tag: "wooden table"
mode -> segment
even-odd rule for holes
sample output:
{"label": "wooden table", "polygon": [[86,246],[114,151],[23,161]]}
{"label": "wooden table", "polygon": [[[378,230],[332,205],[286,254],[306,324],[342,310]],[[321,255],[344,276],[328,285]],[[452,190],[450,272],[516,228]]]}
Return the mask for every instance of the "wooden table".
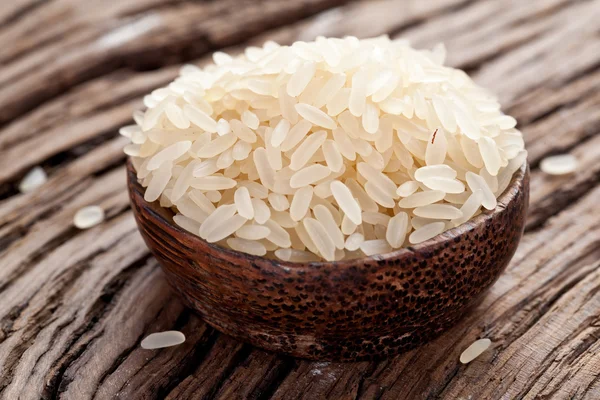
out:
{"label": "wooden table", "polygon": [[[540,0],[345,1],[341,0],[224,0],[198,1],[10,0],[0,6],[0,340],[0,399],[170,398],[263,399],[600,399],[600,121],[600,1]],[[419,48],[445,41],[449,64],[465,69],[480,83],[496,91],[506,111],[517,117],[526,139],[532,169],[531,206],[525,236],[511,264],[480,305],[452,330],[430,344],[382,362],[337,363],[304,361],[268,353],[219,334],[182,306],[139,236],[127,201],[123,148],[126,140],[117,136],[117,129],[130,121],[132,110],[140,108],[142,95],[174,78],[182,62],[204,63],[216,48],[236,52],[240,47],[272,39],[286,43],[323,36],[386,34],[409,38]],[[549,177],[538,169],[541,158],[554,153],[571,153],[579,159],[579,171],[568,177]],[[148,333],[171,329],[182,330],[188,338],[184,345],[159,351],[142,350],[138,343]],[[94,203],[107,210],[107,222],[82,232],[71,225],[76,209]],[[50,174],[48,183],[31,194],[19,195],[16,186],[26,171],[39,164]],[[458,363],[459,354],[479,337],[492,338],[492,347],[468,366]]]}

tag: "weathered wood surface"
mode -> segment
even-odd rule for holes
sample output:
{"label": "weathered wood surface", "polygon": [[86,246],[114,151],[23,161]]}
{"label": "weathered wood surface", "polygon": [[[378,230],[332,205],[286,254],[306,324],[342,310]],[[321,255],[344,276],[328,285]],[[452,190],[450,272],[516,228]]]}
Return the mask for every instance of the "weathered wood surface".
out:
{"label": "weathered wood surface", "polygon": [[[205,1],[141,0],[117,2],[70,0],[11,0],[0,6],[0,203],[0,399],[168,398],[265,399],[461,399],[600,399],[600,52],[600,0],[435,0],[377,0],[367,1],[323,0],[219,0]],[[205,62],[208,53],[224,46],[233,52],[245,45],[271,39],[287,43],[321,34],[370,36],[384,33],[410,38],[417,47],[446,42],[450,64],[466,69],[476,80],[497,92],[506,110],[516,116],[525,135],[532,168],[530,214],[524,238],[511,265],[481,303],[452,330],[428,345],[388,360],[348,364],[311,362],[269,354],[219,334],[182,306],[145,247],[135,227],[125,190],[123,141],[115,131],[128,121],[143,94],[173,78],[182,62]],[[577,155],[581,168],[569,177],[547,177],[537,167],[545,155],[566,152]],[[178,328],[189,338],[184,345],[159,351],[141,350],[139,341],[150,332]],[[108,221],[86,232],[72,227],[72,216],[79,207],[96,203],[107,210]],[[50,174],[49,182],[34,193],[19,195],[15,187],[27,169],[39,164]],[[479,336],[492,338],[492,348],[466,367],[458,362],[459,353]]]}

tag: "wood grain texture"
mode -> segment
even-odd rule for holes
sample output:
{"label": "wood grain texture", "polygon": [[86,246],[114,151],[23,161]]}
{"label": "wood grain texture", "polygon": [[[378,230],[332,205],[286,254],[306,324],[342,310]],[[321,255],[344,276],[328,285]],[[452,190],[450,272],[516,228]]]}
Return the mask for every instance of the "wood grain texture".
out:
{"label": "wood grain texture", "polygon": [[[13,0],[0,7],[0,250],[0,399],[107,399],[114,398],[143,399],[460,399],[600,399],[600,208],[599,93],[600,81],[600,0],[498,0],[242,1],[135,0],[124,2],[65,0]],[[245,45],[274,39],[287,43],[321,34],[370,36],[384,33],[410,38],[416,46],[431,46],[440,41],[447,43],[450,64],[464,68],[477,80],[497,92],[506,110],[517,117],[531,155],[531,201],[525,236],[510,265],[478,307],[467,314],[457,326],[428,345],[380,362],[320,363],[279,356],[250,347],[215,332],[181,304],[169,288],[154,258],[150,256],[135,226],[126,195],[123,140],[116,137],[117,126],[126,122],[144,93],[174,77],[181,62],[206,63],[208,52],[224,46],[233,53]],[[581,166],[571,177],[547,177],[537,168],[543,156],[564,152],[576,154]],[[141,350],[138,342],[150,332],[178,328],[189,338],[184,345],[159,351]],[[107,211],[108,221],[90,230],[78,232],[71,223],[75,210],[86,204],[101,204]],[[49,173],[49,182],[33,194],[20,195],[15,188],[21,178],[33,165],[40,165]],[[477,337],[492,338],[490,350],[466,367],[458,363],[459,354]],[[114,33],[133,25],[141,34],[116,43]],[[97,42],[114,45],[100,50]]]}

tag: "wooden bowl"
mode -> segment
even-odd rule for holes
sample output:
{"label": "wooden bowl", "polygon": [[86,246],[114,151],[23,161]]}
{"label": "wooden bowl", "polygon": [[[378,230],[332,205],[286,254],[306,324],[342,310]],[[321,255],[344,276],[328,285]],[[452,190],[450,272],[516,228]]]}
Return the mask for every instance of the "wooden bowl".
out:
{"label": "wooden bowl", "polygon": [[436,337],[455,323],[496,280],[513,256],[523,232],[529,196],[529,176],[526,164],[515,174],[510,185],[500,198],[497,208],[423,243],[386,254],[338,262],[291,263],[245,254],[211,244],[177,226],[172,220],[173,212],[143,199],[144,188],[138,183],[132,165],[128,162],[128,187],[134,215],[145,242],[161,264],[171,285],[191,308],[197,311],[205,321],[219,331],[262,348],[304,358],[324,360],[359,360],[385,357],[420,345]]}

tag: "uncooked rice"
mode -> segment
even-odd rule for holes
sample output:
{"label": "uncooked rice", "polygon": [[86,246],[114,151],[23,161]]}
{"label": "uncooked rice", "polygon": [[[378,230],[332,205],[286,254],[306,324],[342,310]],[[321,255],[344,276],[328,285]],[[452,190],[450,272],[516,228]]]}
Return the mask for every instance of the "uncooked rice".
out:
{"label": "uncooked rice", "polygon": [[182,332],[176,331],[166,331],[162,332],[153,333],[144,338],[141,343],[141,347],[144,349],[158,349],[162,348],[169,347],[181,344],[185,342],[185,336]]}
{"label": "uncooked rice", "polygon": [[491,339],[484,338],[475,341],[462,352],[460,356],[460,362],[463,364],[467,364],[469,363],[479,356],[490,347],[491,343]]}
{"label": "uncooked rice", "polygon": [[30,170],[23,178],[19,184],[18,188],[21,193],[25,194],[33,191],[44,184],[47,180],[47,175],[43,168],[37,166]]}
{"label": "uncooked rice", "polygon": [[[215,52],[214,63],[201,68],[186,64],[175,81],[143,98],[148,110],[134,112],[135,125],[123,127],[119,132],[131,140],[124,150],[131,158],[148,202],[156,200],[175,211],[174,223],[210,242],[242,252],[294,262],[329,261],[375,255],[425,241],[496,206],[497,200],[526,159],[522,135],[515,127],[515,119],[502,113],[495,97],[475,84],[463,71],[443,66],[444,48],[438,45],[435,51],[415,50],[404,40],[391,40],[385,36],[369,39],[319,37],[313,42],[282,46],[268,41],[262,48],[252,47],[237,57]],[[572,163],[541,162],[549,174],[573,170]]]}
{"label": "uncooked rice", "polygon": [[540,169],[545,173],[551,175],[561,175],[573,173],[577,168],[578,164],[577,160],[573,155],[567,154],[563,154],[561,155],[556,155],[547,157],[543,159],[540,163]]}
{"label": "uncooked rice", "polygon": [[104,211],[101,207],[97,206],[87,206],[80,209],[75,213],[73,220],[74,226],[80,229],[87,229],[97,225],[104,221],[105,215]]}

